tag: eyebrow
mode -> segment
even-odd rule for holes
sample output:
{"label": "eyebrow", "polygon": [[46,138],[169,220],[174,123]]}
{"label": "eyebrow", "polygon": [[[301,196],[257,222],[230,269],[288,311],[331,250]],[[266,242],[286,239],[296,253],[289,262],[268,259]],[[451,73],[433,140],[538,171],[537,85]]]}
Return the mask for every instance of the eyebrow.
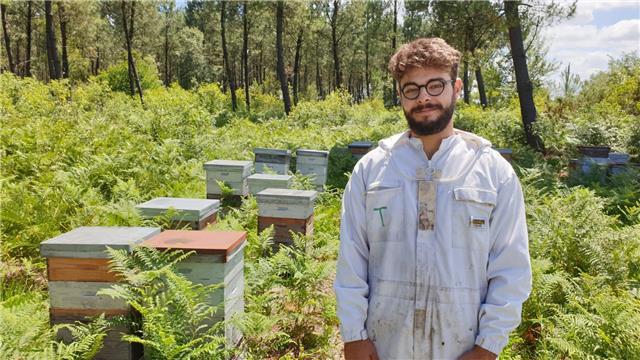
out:
{"label": "eyebrow", "polygon": [[[438,77],[430,79],[428,81],[423,84],[425,85],[430,82],[430,81],[435,80],[450,81],[441,77]],[[415,85],[417,86],[420,85],[414,82],[408,82],[401,86],[403,88],[408,85]]]}

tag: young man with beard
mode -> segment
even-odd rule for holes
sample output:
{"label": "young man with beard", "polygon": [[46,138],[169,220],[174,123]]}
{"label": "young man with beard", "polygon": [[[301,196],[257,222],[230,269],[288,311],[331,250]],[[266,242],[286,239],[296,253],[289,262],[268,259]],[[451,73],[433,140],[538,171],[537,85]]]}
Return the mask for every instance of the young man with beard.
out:
{"label": "young man with beard", "polygon": [[521,308],[531,289],[531,273],[523,196],[519,182],[511,166],[481,137],[453,128],[452,116],[462,85],[457,76],[460,53],[438,38],[422,39],[403,45],[390,61],[389,69],[398,83],[399,93],[409,130],[386,139],[357,163],[344,193],[341,226],[341,240],[335,285],[345,359],[495,359],[507,343],[509,334],[520,322]]}

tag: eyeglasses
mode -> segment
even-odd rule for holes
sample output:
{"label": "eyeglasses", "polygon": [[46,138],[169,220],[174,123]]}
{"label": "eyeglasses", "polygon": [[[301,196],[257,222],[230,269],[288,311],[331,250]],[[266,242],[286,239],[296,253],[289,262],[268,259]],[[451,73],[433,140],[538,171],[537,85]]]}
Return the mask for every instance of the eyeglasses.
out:
{"label": "eyeglasses", "polygon": [[420,90],[424,87],[427,93],[432,96],[437,96],[441,95],[444,91],[445,87],[448,82],[453,84],[456,80],[432,79],[424,85],[418,85],[414,83],[408,83],[403,86],[401,90],[403,96],[409,100],[413,100],[418,98],[420,94]]}

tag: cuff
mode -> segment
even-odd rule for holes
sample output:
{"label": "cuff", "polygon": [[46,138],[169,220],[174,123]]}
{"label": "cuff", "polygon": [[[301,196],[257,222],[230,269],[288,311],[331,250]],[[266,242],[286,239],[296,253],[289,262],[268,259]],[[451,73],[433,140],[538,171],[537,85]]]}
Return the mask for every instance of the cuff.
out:
{"label": "cuff", "polygon": [[340,331],[342,339],[344,343],[355,341],[368,339],[368,337],[366,329],[357,330],[353,329],[349,330],[340,328],[342,329]]}
{"label": "cuff", "polygon": [[490,351],[498,356],[506,345],[506,342],[502,340],[498,341],[479,336],[476,338],[475,345],[479,346],[486,350]]}

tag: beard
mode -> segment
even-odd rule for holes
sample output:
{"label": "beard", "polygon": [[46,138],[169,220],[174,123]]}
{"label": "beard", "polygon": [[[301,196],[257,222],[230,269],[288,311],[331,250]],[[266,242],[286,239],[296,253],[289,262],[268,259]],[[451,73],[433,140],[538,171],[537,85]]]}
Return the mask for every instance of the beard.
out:
{"label": "beard", "polygon": [[[436,134],[444,130],[448,126],[452,119],[453,113],[455,109],[455,98],[452,97],[451,105],[446,108],[439,104],[434,104],[428,103],[424,105],[420,105],[415,107],[408,112],[403,109],[409,127],[417,136],[423,136]],[[412,114],[424,109],[432,109],[441,110],[442,112],[437,118],[432,120],[426,119],[422,121],[418,121]]]}

